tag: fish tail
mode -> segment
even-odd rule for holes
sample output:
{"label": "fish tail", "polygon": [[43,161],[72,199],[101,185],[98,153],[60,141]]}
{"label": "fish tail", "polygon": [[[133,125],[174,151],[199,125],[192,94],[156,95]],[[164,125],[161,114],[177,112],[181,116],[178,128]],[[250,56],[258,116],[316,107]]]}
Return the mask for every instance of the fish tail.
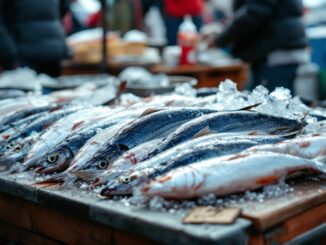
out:
{"label": "fish tail", "polygon": [[123,82],[122,80],[119,86],[119,88],[114,98],[102,104],[103,105],[113,105],[118,104],[118,103],[120,100],[121,94],[126,90],[127,82],[125,79]]}
{"label": "fish tail", "polygon": [[250,111],[256,108],[262,104],[263,103],[257,103],[255,104],[241,108],[236,111]]}

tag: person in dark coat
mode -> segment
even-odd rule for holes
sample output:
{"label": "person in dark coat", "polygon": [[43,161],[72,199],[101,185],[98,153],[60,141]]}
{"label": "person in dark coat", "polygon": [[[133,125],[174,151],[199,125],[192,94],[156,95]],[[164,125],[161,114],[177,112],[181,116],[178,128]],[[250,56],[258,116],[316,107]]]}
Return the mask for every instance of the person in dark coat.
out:
{"label": "person in dark coat", "polygon": [[305,29],[301,18],[303,13],[303,5],[301,0],[234,0],[234,17],[222,33],[218,35],[215,41],[218,47],[228,47],[234,56],[238,57],[251,64],[253,80],[250,89],[262,83],[271,90],[278,86],[289,88],[292,92],[297,69],[300,64],[309,62],[310,56],[306,48],[307,44],[307,40],[305,34]]}
{"label": "person in dark coat", "polygon": [[30,67],[40,73],[45,73],[54,77],[60,75],[60,62],[67,54],[67,47],[65,43],[65,34],[62,25],[61,20],[63,16],[69,9],[69,0],[0,0],[0,69],[4,70],[22,66]]}

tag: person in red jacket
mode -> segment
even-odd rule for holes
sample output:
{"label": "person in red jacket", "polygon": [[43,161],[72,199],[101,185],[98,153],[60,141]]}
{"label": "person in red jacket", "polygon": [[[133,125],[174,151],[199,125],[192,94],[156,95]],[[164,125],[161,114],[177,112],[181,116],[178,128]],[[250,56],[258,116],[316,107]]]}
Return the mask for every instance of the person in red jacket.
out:
{"label": "person in red jacket", "polygon": [[167,32],[168,45],[176,45],[177,41],[177,35],[178,29],[183,20],[184,16],[189,15],[192,17],[192,20],[198,29],[202,26],[202,15],[204,4],[204,0],[164,0],[164,16]]}

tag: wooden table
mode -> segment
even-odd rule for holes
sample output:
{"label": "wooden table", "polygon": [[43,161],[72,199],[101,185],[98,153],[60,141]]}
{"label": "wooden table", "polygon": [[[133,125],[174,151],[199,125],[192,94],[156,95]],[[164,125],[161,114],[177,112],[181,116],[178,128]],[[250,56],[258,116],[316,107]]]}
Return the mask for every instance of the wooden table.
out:
{"label": "wooden table", "polygon": [[[199,82],[197,87],[217,87],[220,82],[226,79],[230,79],[237,83],[239,89],[243,89],[248,78],[248,65],[240,62],[236,62],[232,64],[220,66],[213,66],[200,64],[196,65],[184,66],[171,67],[164,65],[160,64],[132,63],[121,63],[111,62],[108,66],[108,72],[113,75],[117,75],[124,69],[129,66],[142,66],[146,68],[153,73],[165,73],[168,75],[191,76],[197,78]],[[91,74],[95,74],[99,73],[100,69],[97,64],[80,64],[69,61],[65,61],[63,64],[63,75]]]}
{"label": "wooden table", "polygon": [[326,225],[326,181],[312,181],[300,180],[291,184],[295,190],[283,196],[267,200],[262,203],[249,203],[241,204],[242,212],[242,217],[237,219],[235,223],[231,225],[183,225],[180,216],[173,214],[151,211],[131,206],[126,206],[116,201],[102,200],[92,193],[76,189],[67,188],[55,189],[37,188],[31,185],[32,180],[13,175],[9,176],[3,175],[0,179],[0,244],[2,238],[15,241],[24,241],[28,244],[118,244],[173,244],[177,245],[196,244],[249,244],[253,245],[286,244],[297,244],[313,237],[323,237],[325,243]]}
{"label": "wooden table", "polygon": [[248,65],[239,62],[233,64],[221,66],[212,66],[199,64],[197,65],[179,66],[175,67],[171,67],[164,65],[154,65],[149,69],[153,73],[165,73],[169,75],[192,76],[198,79],[198,87],[217,87],[219,83],[226,79],[230,79],[237,83],[239,90],[244,89],[246,82],[248,79]]}

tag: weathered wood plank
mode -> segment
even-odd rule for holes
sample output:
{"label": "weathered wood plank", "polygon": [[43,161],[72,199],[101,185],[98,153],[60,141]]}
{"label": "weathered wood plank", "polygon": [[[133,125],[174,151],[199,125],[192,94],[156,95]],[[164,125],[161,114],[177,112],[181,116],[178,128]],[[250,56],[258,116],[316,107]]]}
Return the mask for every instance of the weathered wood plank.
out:
{"label": "weathered wood plank", "polygon": [[326,182],[324,179],[323,181],[313,182],[302,182],[298,181],[293,185],[294,191],[286,195],[275,198],[269,200],[265,200],[264,203],[251,205],[247,203],[243,205],[243,209],[242,216],[251,220],[255,228],[260,231],[264,231],[278,224],[280,224],[290,218],[296,215],[309,210],[323,203],[326,203]]}

